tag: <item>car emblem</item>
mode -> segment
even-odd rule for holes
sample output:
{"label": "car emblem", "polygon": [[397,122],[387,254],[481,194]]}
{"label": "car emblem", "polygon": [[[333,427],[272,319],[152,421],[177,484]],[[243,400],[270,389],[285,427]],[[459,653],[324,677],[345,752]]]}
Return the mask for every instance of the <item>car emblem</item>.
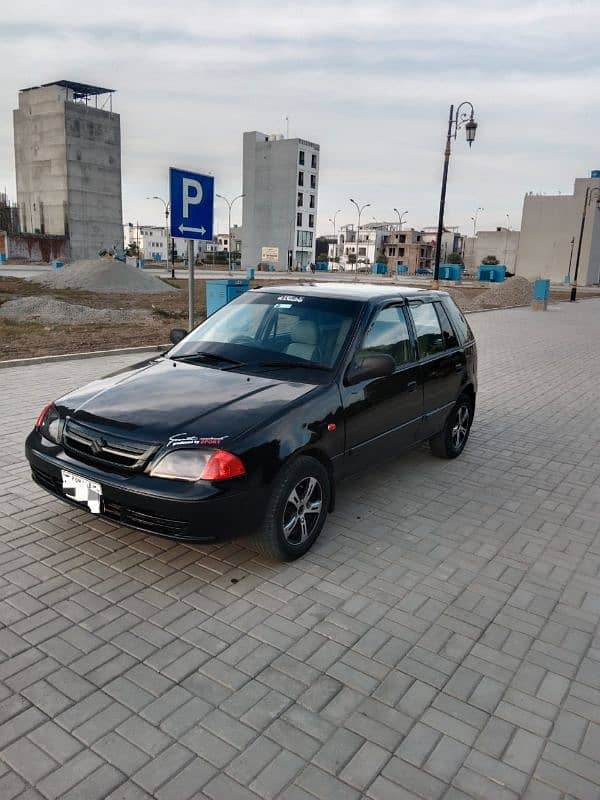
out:
{"label": "car emblem", "polygon": [[100,438],[101,439],[93,439],[90,444],[92,452],[96,455],[100,454],[105,447],[106,447],[107,443],[104,439]]}

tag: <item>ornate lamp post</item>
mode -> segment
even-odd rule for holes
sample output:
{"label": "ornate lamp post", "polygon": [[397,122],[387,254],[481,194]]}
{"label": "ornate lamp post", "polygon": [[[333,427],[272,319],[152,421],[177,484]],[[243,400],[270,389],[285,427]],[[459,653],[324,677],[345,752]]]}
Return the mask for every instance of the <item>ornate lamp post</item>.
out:
{"label": "ornate lamp post", "polygon": [[[441,251],[441,243],[443,232],[444,215],[449,161],[451,152],[451,140],[457,138],[458,129],[465,127],[466,139],[470,148],[475,139],[477,127],[474,117],[474,107],[469,101],[463,101],[457,108],[455,114],[454,105],[450,105],[447,137],[445,150],[439,212],[434,272],[432,285],[434,289],[439,287],[439,271]],[[461,110],[465,107],[470,107],[470,112]]]}
{"label": "ornate lamp post", "polygon": [[574,278],[571,290],[570,301],[572,302],[576,301],[578,273],[581,253],[582,243],[585,225],[587,209],[591,203],[592,197],[595,192],[598,196],[596,204],[597,208],[600,209],[600,187],[592,187],[587,186],[582,215],[577,254],[576,259],[574,275]]}
{"label": "ornate lamp post", "polygon": [[358,224],[356,236],[356,249],[355,272],[355,279],[357,278],[358,270],[358,247],[360,231],[360,223],[362,212],[368,207],[370,207],[371,203],[367,203],[360,206],[354,199],[350,198],[350,202],[356,207],[358,214]]}
{"label": "ornate lamp post", "polygon": [[230,273],[232,268],[231,258],[232,252],[231,220],[231,210],[233,205],[238,199],[243,198],[246,194],[240,194],[233,198],[231,201],[223,195],[217,193],[216,196],[223,200],[227,203],[228,207],[228,234],[229,238],[228,253],[228,266]]}

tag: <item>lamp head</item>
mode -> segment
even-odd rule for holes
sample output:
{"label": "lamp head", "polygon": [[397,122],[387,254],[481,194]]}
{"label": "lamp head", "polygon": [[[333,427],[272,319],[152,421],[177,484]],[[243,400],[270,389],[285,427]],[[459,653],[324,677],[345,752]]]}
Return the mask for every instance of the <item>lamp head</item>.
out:
{"label": "lamp head", "polygon": [[466,139],[470,148],[475,139],[478,125],[474,119],[472,115],[469,120],[465,125]]}

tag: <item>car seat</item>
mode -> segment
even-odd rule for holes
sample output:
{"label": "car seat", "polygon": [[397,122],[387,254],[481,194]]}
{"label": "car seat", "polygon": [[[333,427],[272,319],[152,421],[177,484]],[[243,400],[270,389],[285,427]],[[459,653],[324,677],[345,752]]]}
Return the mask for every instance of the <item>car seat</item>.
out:
{"label": "car seat", "polygon": [[288,355],[310,361],[320,361],[319,336],[318,328],[315,322],[311,320],[300,320],[290,333],[291,340],[285,351]]}

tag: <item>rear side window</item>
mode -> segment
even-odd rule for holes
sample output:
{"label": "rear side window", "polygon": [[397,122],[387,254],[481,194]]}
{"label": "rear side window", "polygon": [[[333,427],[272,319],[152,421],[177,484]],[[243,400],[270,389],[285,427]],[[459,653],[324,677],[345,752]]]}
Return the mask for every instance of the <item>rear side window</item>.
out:
{"label": "rear side window", "polygon": [[458,346],[458,339],[451,325],[448,317],[441,303],[436,302],[434,305],[439,319],[443,334],[445,347],[448,349],[453,348]]}
{"label": "rear side window", "polygon": [[397,367],[409,362],[413,359],[409,332],[407,324],[402,308],[397,306],[383,308],[375,317],[366,332],[362,346],[359,351],[360,356],[388,354],[393,358]]}
{"label": "rear side window", "polygon": [[439,320],[434,307],[432,303],[421,303],[417,304],[411,304],[410,309],[415,329],[418,346],[419,355],[421,358],[444,351],[446,349]]}
{"label": "rear side window", "polygon": [[463,314],[451,298],[444,298],[443,305],[457,334],[459,342],[462,346],[466,341],[472,341],[474,337],[469,325]]}

